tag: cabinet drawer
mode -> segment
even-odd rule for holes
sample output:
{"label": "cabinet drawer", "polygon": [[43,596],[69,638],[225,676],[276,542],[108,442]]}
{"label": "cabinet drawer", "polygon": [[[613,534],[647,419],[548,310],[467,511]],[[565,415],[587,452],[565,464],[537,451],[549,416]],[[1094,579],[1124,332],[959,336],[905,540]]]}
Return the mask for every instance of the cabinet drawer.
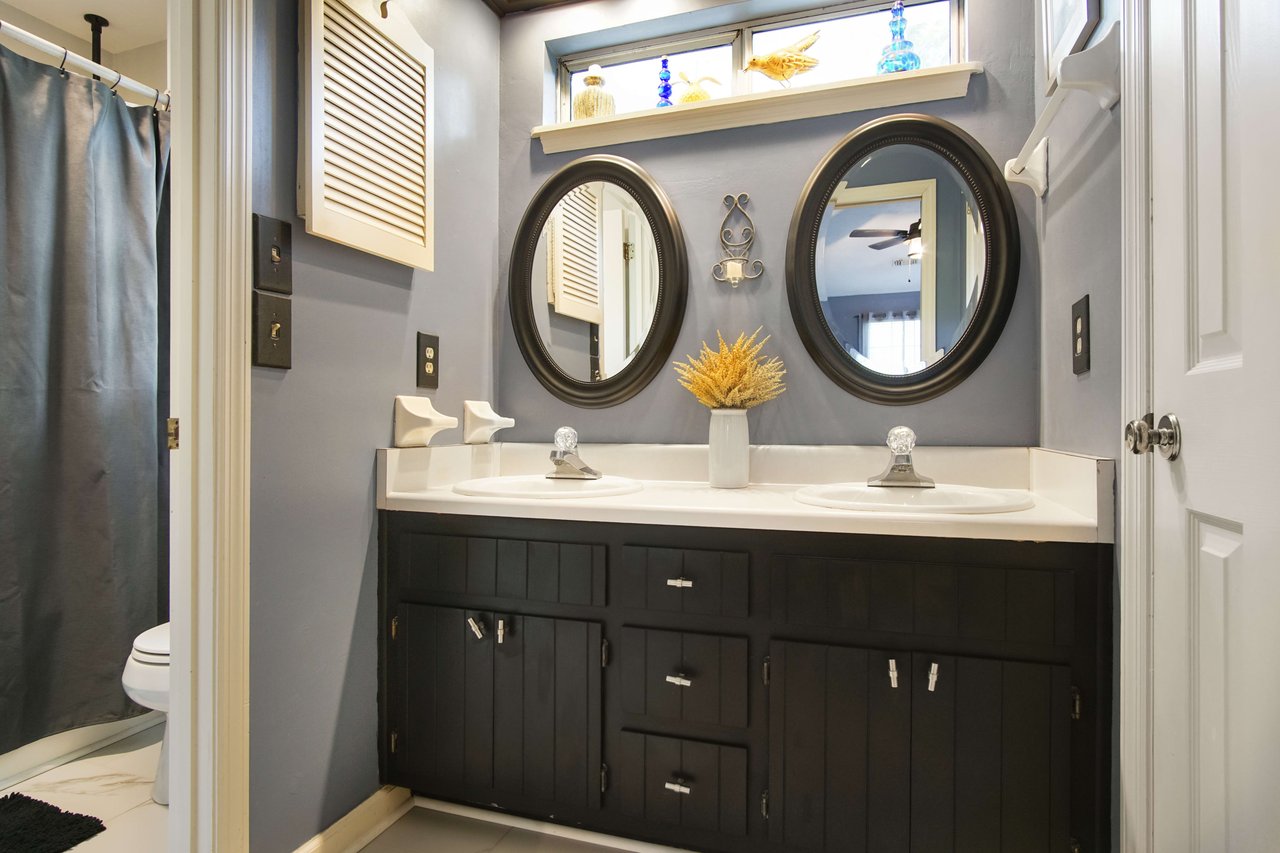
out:
{"label": "cabinet drawer", "polygon": [[411,533],[398,536],[396,543],[399,554],[399,576],[406,595],[438,593],[455,593],[567,604],[604,606],[606,602],[606,547],[601,545]]}
{"label": "cabinet drawer", "polygon": [[745,748],[624,731],[621,735],[620,774],[620,795],[622,810],[627,814],[655,822],[743,837],[747,832],[747,752]]}
{"label": "cabinet drawer", "polygon": [[774,619],[789,625],[826,627],[1025,644],[1068,646],[1073,643],[1074,605],[1074,574],[1064,571],[787,556],[777,556],[771,562],[771,606]]}
{"label": "cabinet drawer", "polygon": [[745,728],[748,723],[748,644],[746,638],[665,631],[624,626],[622,631],[621,670],[623,709],[628,713]]}
{"label": "cabinet drawer", "polygon": [[627,607],[692,614],[744,618],[749,614],[749,584],[748,557],[747,553],[638,546],[624,546],[614,591],[620,604]]}

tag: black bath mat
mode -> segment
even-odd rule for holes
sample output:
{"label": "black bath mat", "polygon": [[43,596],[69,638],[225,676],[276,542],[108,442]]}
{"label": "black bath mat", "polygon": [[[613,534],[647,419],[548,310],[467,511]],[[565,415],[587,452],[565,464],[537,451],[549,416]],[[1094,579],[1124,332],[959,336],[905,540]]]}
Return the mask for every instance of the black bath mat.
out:
{"label": "black bath mat", "polygon": [[106,825],[98,818],[66,812],[52,805],[15,792],[0,799],[0,853],[63,853],[104,830]]}

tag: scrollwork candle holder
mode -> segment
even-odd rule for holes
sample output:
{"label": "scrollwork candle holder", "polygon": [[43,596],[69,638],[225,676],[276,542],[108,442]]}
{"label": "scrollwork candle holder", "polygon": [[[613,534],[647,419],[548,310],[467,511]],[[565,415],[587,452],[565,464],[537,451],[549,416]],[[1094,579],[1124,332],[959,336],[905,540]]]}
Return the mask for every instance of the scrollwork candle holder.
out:
{"label": "scrollwork candle holder", "polygon": [[[726,195],[723,200],[724,205],[729,208],[722,223],[720,234],[721,247],[725,256],[713,266],[712,275],[717,281],[726,282],[736,289],[743,281],[757,279],[764,271],[763,261],[750,258],[750,251],[755,238],[754,224],[744,207],[749,203],[749,194],[743,193],[737,195]],[[735,217],[739,220],[736,225],[730,223]]]}

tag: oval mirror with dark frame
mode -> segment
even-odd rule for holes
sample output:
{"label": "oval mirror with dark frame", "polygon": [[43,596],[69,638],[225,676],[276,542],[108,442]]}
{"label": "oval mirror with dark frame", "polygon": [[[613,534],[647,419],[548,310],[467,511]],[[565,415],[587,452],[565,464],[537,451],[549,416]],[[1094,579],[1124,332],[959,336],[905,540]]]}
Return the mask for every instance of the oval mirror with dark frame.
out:
{"label": "oval mirror with dark frame", "polygon": [[615,156],[599,155],[576,159],[551,176],[535,194],[516,232],[509,277],[509,308],[519,349],[537,380],[560,399],[581,407],[607,407],[623,402],[642,390],[665,366],[681,326],[687,295],[687,257],[683,235],[669,199],[648,173],[633,162]]}
{"label": "oval mirror with dark frame", "polygon": [[815,169],[802,193],[793,216],[787,252],[787,286],[791,314],[807,351],[827,376],[852,394],[882,404],[911,404],[934,398],[965,380],[990,353],[1007,320],[1016,291],[1020,260],[1020,236],[1011,195],[999,169],[979,143],[955,126],[932,116],[909,114],[870,121],[844,138]]}

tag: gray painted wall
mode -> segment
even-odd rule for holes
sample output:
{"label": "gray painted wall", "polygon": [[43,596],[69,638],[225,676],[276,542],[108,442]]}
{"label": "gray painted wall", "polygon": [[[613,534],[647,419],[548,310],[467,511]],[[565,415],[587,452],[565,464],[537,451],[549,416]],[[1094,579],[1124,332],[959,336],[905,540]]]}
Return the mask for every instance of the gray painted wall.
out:
{"label": "gray painted wall", "polygon": [[[691,271],[689,305],[673,358],[682,358],[721,330],[728,336],[762,325],[774,337],[766,348],[786,362],[788,391],[778,401],[752,411],[752,441],[759,443],[878,443],[896,423],[911,424],[928,444],[1029,445],[1039,439],[1039,280],[1033,204],[1029,193],[1015,191],[1024,245],[1020,288],[1009,323],[993,354],[962,386],[933,402],[907,407],[879,407],[836,388],[808,358],[794,329],[786,301],[784,259],[791,214],[804,183],[822,156],[847,133],[874,116],[913,109],[904,107],[614,146],[601,151],[631,158],[651,173],[669,194],[685,232]],[[548,175],[587,151],[547,156],[529,136],[529,129],[551,117],[544,87],[552,72],[546,42],[575,49],[759,15],[766,4],[716,3],[712,0],[673,0],[660,5],[667,17],[653,22],[653,4],[632,0],[601,0],[595,3],[511,16],[502,22],[500,288],[504,294],[511,246],[524,207]],[[505,440],[548,440],[557,425],[573,423],[586,441],[703,442],[707,431],[708,415],[667,371],[629,402],[606,410],[579,410],[554,398],[535,381],[522,360],[504,310],[499,319],[497,386],[499,411],[516,419],[518,427],[504,434]],[[1034,121],[1034,4],[1023,0],[985,0],[968,6],[969,56],[985,63],[987,73],[974,78],[967,98],[927,104],[917,108],[956,123],[978,139],[999,165],[1017,153]],[[717,235],[723,212],[721,198],[727,193],[748,192],[759,235],[755,250],[766,266],[764,277],[735,291],[712,280],[709,270],[719,257]],[[613,32],[583,38],[576,34],[612,28]]]}
{"label": "gray painted wall", "polygon": [[[1121,342],[1120,328],[1122,252],[1120,237],[1121,215],[1121,123],[1119,106],[1104,114],[1091,94],[1071,92],[1049,133],[1050,186],[1036,213],[1041,256],[1041,445],[1052,448],[1115,458],[1121,450],[1120,372]],[[1091,342],[1091,371],[1077,377],[1072,371],[1071,306],[1086,293],[1090,298]],[[1103,0],[1101,21],[1090,41],[1095,43],[1119,17],[1120,0]],[[1015,188],[1015,195],[1032,196],[1029,188]],[[1037,85],[1037,107],[1046,100]]]}
{"label": "gray painted wall", "polygon": [[498,21],[480,0],[441,0],[404,6],[435,53],[436,79],[441,94],[435,112],[438,202],[436,272],[418,272],[308,235],[294,216],[297,77],[297,0],[257,0],[254,5],[254,210],[294,221],[293,370],[254,369],[252,439],[251,697],[251,845],[255,853],[291,851],[377,790],[376,519],[374,500],[375,448],[390,446],[393,395],[414,393],[414,334],[420,330],[441,334],[441,388],[431,394],[440,410],[460,416],[462,399],[491,397],[497,247]]}

